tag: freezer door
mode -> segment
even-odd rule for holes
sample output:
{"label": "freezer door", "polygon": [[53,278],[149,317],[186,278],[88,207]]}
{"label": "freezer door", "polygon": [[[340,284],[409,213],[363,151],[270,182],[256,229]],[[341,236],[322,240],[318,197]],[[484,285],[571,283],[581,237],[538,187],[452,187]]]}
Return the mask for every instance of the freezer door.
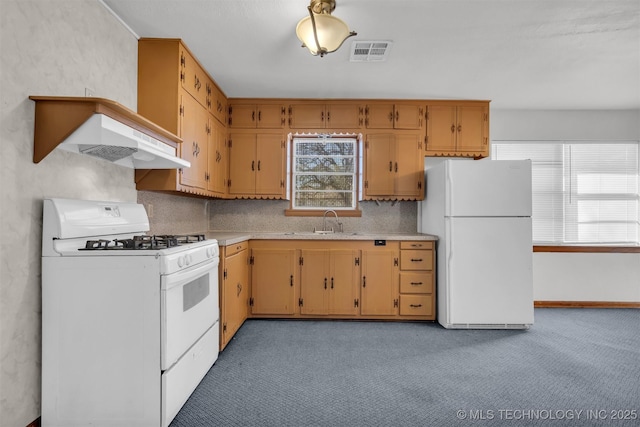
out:
{"label": "freezer door", "polygon": [[447,290],[446,327],[468,327],[472,328],[495,327],[514,327],[533,324],[533,295],[531,218],[451,218],[446,221],[446,232],[449,239],[447,247],[446,272]]}
{"label": "freezer door", "polygon": [[447,160],[445,166],[446,193],[445,216],[468,217],[501,216],[531,216],[532,208],[532,193],[531,163],[529,160],[503,161],[485,159],[478,161],[465,161]]}

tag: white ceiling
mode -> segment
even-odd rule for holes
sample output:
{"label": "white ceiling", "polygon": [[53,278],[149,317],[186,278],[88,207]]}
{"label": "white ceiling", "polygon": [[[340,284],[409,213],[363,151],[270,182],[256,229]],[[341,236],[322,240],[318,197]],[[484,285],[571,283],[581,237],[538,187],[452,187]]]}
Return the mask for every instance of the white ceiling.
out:
{"label": "white ceiling", "polygon": [[[308,0],[102,0],[140,37],[181,38],[223,90],[228,97],[320,98],[483,99],[492,101],[492,108],[573,109],[640,109],[640,0],[338,0],[334,15],[344,20],[358,35],[350,39],[336,52],[322,58],[312,56],[301,45],[295,34],[296,23],[307,14]],[[349,62],[351,40],[392,40],[394,44],[387,61],[380,63]]]}

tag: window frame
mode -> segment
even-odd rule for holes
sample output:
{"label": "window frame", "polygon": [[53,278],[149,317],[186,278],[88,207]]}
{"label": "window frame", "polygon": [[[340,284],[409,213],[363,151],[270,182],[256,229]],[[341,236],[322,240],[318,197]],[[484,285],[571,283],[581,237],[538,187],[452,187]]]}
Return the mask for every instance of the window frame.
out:
{"label": "window frame", "polygon": [[[287,187],[286,191],[290,202],[289,207],[285,212],[285,216],[321,216],[328,210],[333,210],[341,217],[361,217],[361,212],[358,205],[361,200],[363,187],[362,175],[363,171],[363,135],[360,133],[289,133],[288,138],[287,167]],[[295,159],[296,139],[311,139],[318,138],[355,139],[354,166],[354,171],[353,206],[344,208],[336,207],[310,207],[308,208],[295,206]]]}
{"label": "window frame", "polygon": [[[545,165],[554,169],[552,187],[562,189],[548,192],[556,201],[559,196],[562,200],[561,209],[561,215],[557,216],[558,210],[554,213],[549,211],[545,218],[552,218],[552,222],[545,222],[548,240],[534,240],[534,246],[547,247],[571,246],[578,247],[610,247],[631,248],[640,247],[640,141],[636,140],[493,140],[491,148],[491,159],[501,159],[498,148],[505,145],[515,146],[519,144],[535,144],[541,147],[548,145],[551,150],[558,151],[553,155],[559,157],[551,159],[545,159]],[[629,170],[636,180],[635,187],[631,192],[592,192],[582,195],[576,190],[579,176],[572,155],[572,147],[585,147],[589,145],[596,145],[600,149],[608,144],[613,145],[629,144],[635,146],[635,156],[630,158],[632,163]],[[612,201],[636,201],[637,212],[634,219],[632,215],[623,221],[618,221],[605,218],[596,224],[606,225],[615,222],[630,223],[635,227],[635,233],[627,234],[627,238],[636,239],[626,241],[611,239],[582,240],[579,231],[580,225],[584,223],[580,218],[580,212],[576,202],[581,200]],[[600,163],[596,162],[589,163],[588,157],[595,155],[591,152],[588,156],[580,159],[583,168],[599,167]],[[605,176],[612,173],[604,168],[597,174]],[[547,205],[553,206],[553,199],[543,201]],[[532,162],[534,169],[534,179],[536,163]],[[534,216],[535,214],[535,195],[534,191]],[[557,220],[561,222],[558,229]],[[552,177],[551,173],[545,177]],[[544,167],[541,163],[539,167]]]}

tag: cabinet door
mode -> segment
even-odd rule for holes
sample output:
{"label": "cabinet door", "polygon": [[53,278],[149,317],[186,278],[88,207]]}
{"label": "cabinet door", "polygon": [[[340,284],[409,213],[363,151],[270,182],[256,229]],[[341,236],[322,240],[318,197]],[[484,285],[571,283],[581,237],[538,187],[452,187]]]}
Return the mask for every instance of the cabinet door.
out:
{"label": "cabinet door", "polygon": [[257,116],[256,109],[255,105],[232,104],[229,108],[229,112],[228,121],[229,127],[234,128],[255,128]]}
{"label": "cabinet door", "polygon": [[229,194],[255,194],[256,172],[256,163],[255,156],[256,138],[256,134],[230,134],[229,139],[228,152],[229,164],[229,183],[228,190]]}
{"label": "cabinet door", "polygon": [[397,196],[408,196],[421,198],[423,190],[424,173],[423,156],[421,145],[420,136],[416,133],[411,133],[407,134],[401,133],[395,134],[394,161],[394,166],[395,186],[393,194]]}
{"label": "cabinet door", "polygon": [[209,139],[208,131],[209,127],[209,115],[206,109],[202,106],[191,96],[187,93],[183,92],[182,99],[182,106],[183,114],[181,124],[181,137],[183,141],[180,149],[181,153],[181,157],[191,163],[191,167],[187,168],[183,168],[180,177],[180,183],[183,185],[207,189],[208,152],[207,154]]}
{"label": "cabinet door", "polygon": [[289,127],[293,129],[305,129],[324,128],[326,120],[325,115],[325,108],[324,104],[294,104],[289,107]]}
{"label": "cabinet door", "polygon": [[362,106],[351,104],[329,104],[326,108],[326,127],[337,130],[346,129],[359,128],[362,123],[361,114]]}
{"label": "cabinet door", "polygon": [[454,152],[456,149],[456,106],[441,106],[427,106],[427,137],[425,150],[428,152]]}
{"label": "cabinet door", "polygon": [[221,302],[223,305],[224,320],[223,318],[223,342],[227,343],[229,339],[233,336],[243,323],[247,316],[248,290],[248,265],[247,261],[248,255],[248,250],[244,250],[225,258],[225,268],[226,276],[223,281],[224,290],[223,294],[225,298]]}
{"label": "cabinet door", "polygon": [[423,107],[418,105],[404,104],[395,104],[394,109],[394,129],[419,129],[422,127]]}
{"label": "cabinet door", "polygon": [[294,288],[295,249],[252,249],[251,253],[253,260],[251,267],[251,293],[253,303],[251,309],[252,314],[272,314],[289,315],[294,314],[295,307],[294,302],[295,297]]}
{"label": "cabinet door", "polygon": [[182,66],[181,70],[183,74],[181,76],[182,87],[193,96],[196,101],[203,107],[207,108],[207,89],[206,84],[208,79],[205,73],[196,61],[185,48],[181,45],[181,59],[180,59]]}
{"label": "cabinet door", "polygon": [[487,115],[487,108],[480,106],[461,106],[457,108],[457,151],[474,153],[485,152],[488,156],[488,137],[487,126],[488,120]]}
{"label": "cabinet door", "polygon": [[361,298],[361,315],[396,315],[398,311],[398,278],[397,253],[391,250],[387,251],[380,251],[364,250],[363,255]]}
{"label": "cabinet door", "polygon": [[217,120],[210,116],[211,129],[209,147],[209,172],[208,189],[216,194],[223,195],[226,189],[226,173],[227,169],[226,142],[226,131],[223,125]]}
{"label": "cabinet door", "polygon": [[356,266],[356,260],[359,256],[359,251],[347,250],[331,250],[330,263],[329,292],[328,313],[335,315],[356,315],[357,311],[356,300],[358,300],[358,290],[359,266]]}
{"label": "cabinet door", "polygon": [[388,195],[392,195],[394,191],[394,169],[393,160],[394,138],[393,134],[368,134],[365,149],[365,163],[366,167],[365,174],[365,192],[367,196]]}
{"label": "cabinet door", "polygon": [[227,122],[226,118],[227,108],[227,101],[221,90],[210,80],[208,80],[207,85],[207,106],[210,113],[221,123],[226,124]]}
{"label": "cabinet door", "polygon": [[365,111],[365,127],[371,129],[392,129],[394,126],[394,104],[371,104],[366,106]]}
{"label": "cabinet door", "polygon": [[311,250],[301,250],[300,281],[300,293],[302,300],[302,304],[300,308],[300,313],[308,315],[310,314],[323,315],[327,314],[328,298],[329,266],[329,251],[325,250]]}
{"label": "cabinet door", "polygon": [[258,134],[256,138],[256,155],[255,172],[256,176],[255,187],[255,194],[266,195],[274,195],[283,196],[284,191],[285,167],[285,151],[283,138],[283,134]]}
{"label": "cabinet door", "polygon": [[276,129],[283,128],[285,124],[285,117],[286,111],[284,105],[275,105],[266,104],[257,106],[257,114],[256,127],[265,129],[268,128]]}

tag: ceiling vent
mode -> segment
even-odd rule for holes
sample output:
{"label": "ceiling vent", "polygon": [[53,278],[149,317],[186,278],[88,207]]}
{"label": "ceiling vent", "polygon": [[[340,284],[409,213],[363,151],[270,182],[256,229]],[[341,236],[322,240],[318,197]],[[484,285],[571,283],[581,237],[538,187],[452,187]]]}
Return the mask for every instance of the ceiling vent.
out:
{"label": "ceiling vent", "polygon": [[353,41],[351,47],[350,62],[379,62],[386,61],[393,42],[389,41]]}

